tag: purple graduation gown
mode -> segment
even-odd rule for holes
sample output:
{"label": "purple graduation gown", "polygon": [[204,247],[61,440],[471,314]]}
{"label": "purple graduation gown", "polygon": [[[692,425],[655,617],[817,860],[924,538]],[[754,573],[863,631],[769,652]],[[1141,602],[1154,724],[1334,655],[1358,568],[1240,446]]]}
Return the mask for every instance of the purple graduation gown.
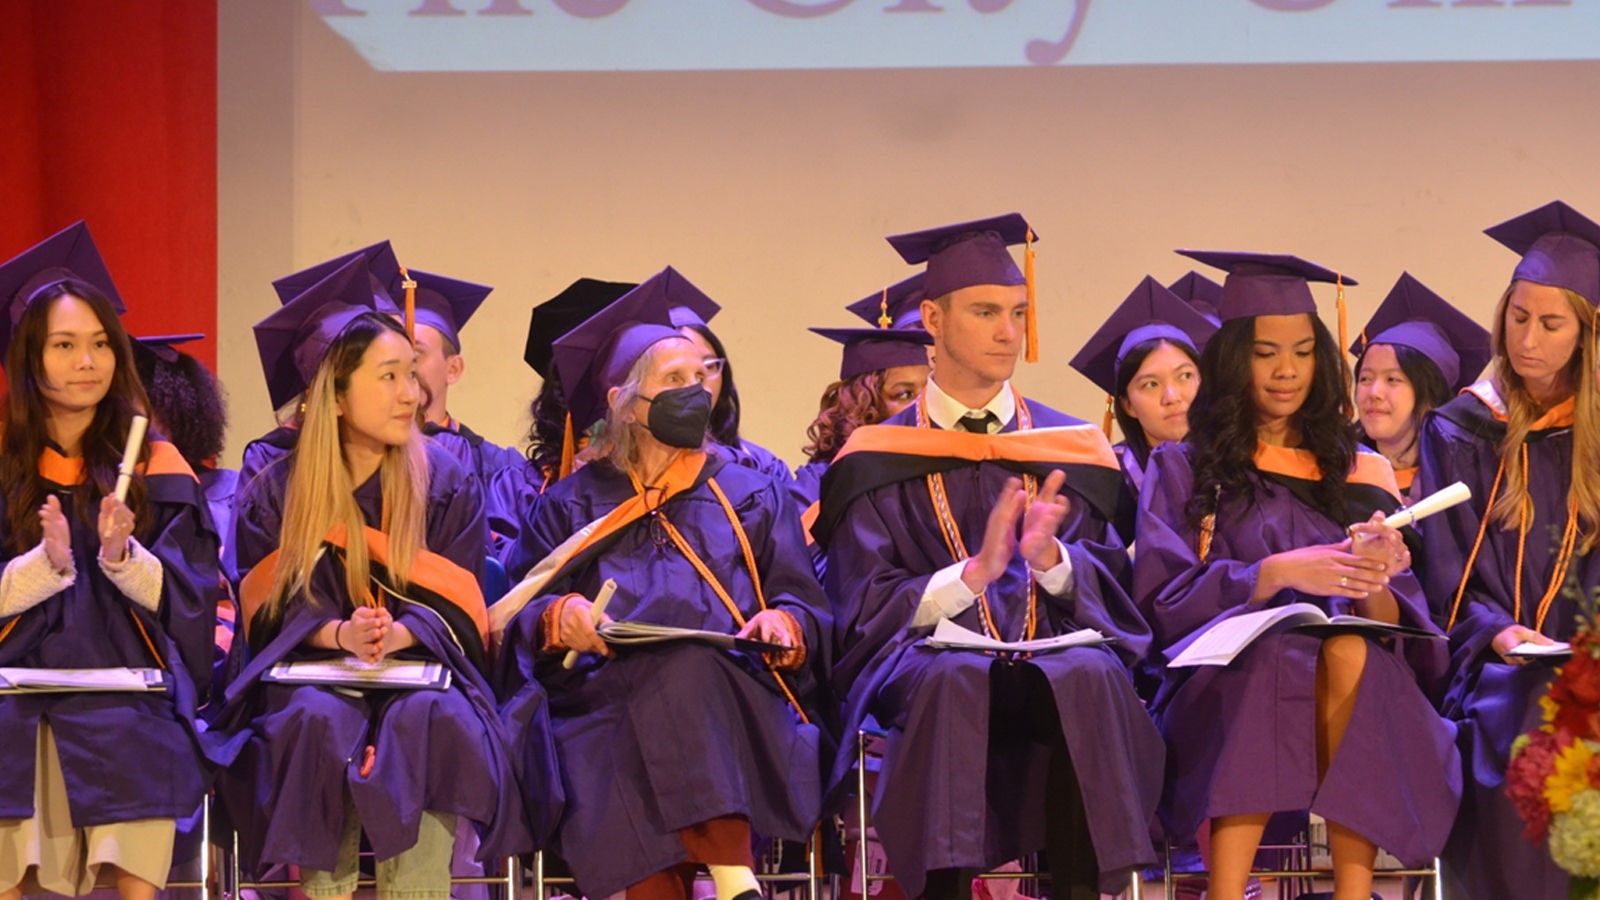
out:
{"label": "purple graduation gown", "polygon": [[1145,467],[1139,464],[1135,452],[1124,442],[1120,442],[1113,447],[1122,469],[1123,478],[1131,498],[1136,502],[1142,490]]}
{"label": "purple graduation gown", "polygon": [[[310,592],[329,606],[314,607],[297,596],[276,624],[259,617],[233,644],[233,653],[245,655],[214,719],[212,755],[226,770],[218,785],[248,870],[279,863],[331,871],[336,862],[347,797],[353,804],[377,858],[390,858],[415,844],[422,811],[430,810],[470,819],[481,837],[478,859],[487,860],[531,848],[515,756],[484,673],[484,649],[473,622],[455,605],[429,598],[416,580],[406,592],[420,602],[389,607],[417,638],[417,645],[403,655],[441,660],[452,671],[452,687],[443,691],[371,692],[359,697],[321,686],[264,683],[260,678],[276,661],[338,654],[301,646],[318,627],[354,611],[336,555],[330,552],[314,570]],[[443,448],[426,444],[430,475],[425,548],[478,578],[487,541],[482,499],[475,481]],[[294,457],[265,469],[242,493],[238,508],[239,563],[246,572],[277,550],[284,495]],[[559,779],[549,767],[527,771],[536,816],[542,804],[559,803]],[[380,522],[381,488],[376,473],[356,490],[356,499],[369,528]],[[374,764],[368,775],[360,773],[367,747],[375,748]]]}
{"label": "purple graduation gown", "polygon": [[[1309,810],[1353,829],[1408,864],[1421,866],[1440,852],[1452,824],[1460,795],[1460,768],[1450,724],[1436,713],[1426,694],[1443,672],[1443,642],[1424,639],[1368,640],[1368,654],[1347,734],[1321,785],[1317,781],[1315,680],[1321,637],[1303,630],[1273,632],[1256,640],[1230,666],[1166,669],[1153,709],[1167,742],[1169,777],[1162,804],[1162,819],[1173,839],[1188,840],[1205,820],[1224,815]],[[1296,495],[1294,480],[1253,472],[1257,493],[1252,503],[1224,496],[1207,561],[1197,558],[1197,531],[1184,523],[1194,480],[1186,444],[1157,447],[1147,468],[1137,523],[1134,592],[1155,633],[1155,649],[1169,658],[1215,621],[1262,607],[1249,605],[1262,559],[1275,553],[1343,540],[1347,522],[1332,520]],[[1400,607],[1400,624],[1435,630],[1416,577],[1408,572],[1393,576],[1390,587]],[[1394,509],[1399,503],[1384,490],[1351,482],[1348,521],[1364,521],[1374,508]],[[1313,603],[1331,614],[1353,613],[1352,602],[1285,590],[1265,604]]]}
{"label": "purple graduation gown", "polygon": [[483,493],[491,539],[491,552],[498,553],[499,549],[515,538],[524,520],[524,510],[536,502],[542,487],[542,477],[530,461],[514,448],[493,444],[463,424],[452,419],[449,429],[429,424],[423,431],[437,440],[476,478]]}
{"label": "purple graduation gown", "polygon": [[[95,561],[100,546],[96,519],[81,518],[73,494],[84,489],[49,479],[68,521],[77,573],[73,586],[17,616],[1,619],[0,666],[61,668],[157,666],[138,626],[143,625],[173,683],[167,693],[82,693],[0,696],[0,757],[8,761],[0,772],[0,820],[33,816],[37,727],[41,717],[49,720],[60,756],[73,824],[82,827],[148,818],[181,818],[197,810],[204,792],[204,776],[194,723],[195,709],[208,688],[212,667],[212,644],[218,588],[218,539],[210,525],[199,483],[169,443],[159,464],[154,458],[144,478],[148,493],[148,522],[135,536],[163,565],[160,605],[154,615],[130,601],[104,575]],[[8,534],[0,545],[0,566],[14,558]],[[5,521],[4,496],[0,493],[0,522]]]}
{"label": "purple graduation gown", "polygon": [[[1068,481],[1069,513],[1059,534],[1072,563],[1072,594],[1062,598],[1038,590],[1038,638],[1092,627],[1117,640],[1108,647],[1077,648],[1010,663],[979,653],[932,650],[920,644],[932,628],[907,628],[931,575],[954,562],[942,539],[925,478],[920,473],[870,490],[834,509],[833,480],[850,474],[837,460],[825,485],[820,535],[826,537],[829,594],[837,605],[835,691],[846,700],[844,736],[833,772],[837,784],[854,770],[856,732],[870,715],[889,731],[888,746],[873,799],[872,819],[897,882],[909,897],[921,894],[929,871],[951,868],[987,869],[1045,847],[1044,783],[1049,748],[1029,741],[990,740],[991,668],[1016,665],[1036,667],[1049,682],[1079,786],[1105,893],[1124,890],[1130,870],[1155,864],[1151,828],[1162,779],[1163,744],[1135,690],[1129,668],[1144,655],[1150,634],[1125,590],[1129,558],[1109,519],[1120,492],[1120,475],[1101,469],[1107,500],[1093,504]],[[943,466],[949,501],[966,547],[979,546],[994,499],[1013,470],[995,462]],[[1019,555],[989,593],[1002,637],[1013,640],[1023,632],[1029,571]],[[1026,399],[1036,428],[1084,423]],[[964,628],[983,631],[976,603],[953,620]],[[914,405],[884,422],[888,425],[915,425],[917,409]]]}
{"label": "purple graduation gown", "polygon": [[[497,684],[511,713],[527,702],[541,680],[546,686],[567,801],[554,846],[588,897],[607,896],[686,859],[677,830],[717,817],[743,816],[757,835],[799,841],[808,840],[821,812],[822,714],[817,692],[827,664],[829,627],[824,598],[812,573],[799,520],[782,488],[772,478],[709,453],[697,484],[667,501],[665,512],[720,580],[747,620],[760,611],[743,556],[725,512],[705,481],[713,476],[737,513],[751,544],[769,607],[790,613],[803,630],[807,656],[802,668],[782,674],[804,706],[811,724],[803,724],[761,661],[693,643],[617,649],[611,660],[585,655],[572,671],[560,667],[564,653],[544,654],[543,611],[570,591],[592,599],[608,577],[619,585],[607,611],[612,618],[734,633],[737,627],[728,610],[649,515],[624,529],[596,552],[581,554],[511,621],[497,665]],[[540,560],[566,538],[634,495],[629,478],[603,459],[589,464],[548,488],[532,526],[522,536],[526,556]]]}
{"label": "purple graduation gown", "polygon": [[732,461],[741,466],[755,470],[772,478],[780,485],[786,485],[794,479],[787,464],[766,448],[746,439],[741,439],[737,448],[715,443],[714,449],[721,453],[725,453]]}
{"label": "purple graduation gown", "polygon": [[821,461],[809,461],[794,471],[792,481],[787,485],[790,495],[796,506],[802,513],[820,499],[822,479],[829,466],[829,462]]}
{"label": "purple graduation gown", "polygon": [[[1539,661],[1516,667],[1502,662],[1490,646],[1495,635],[1513,623],[1535,628],[1537,607],[1548,586],[1566,514],[1573,445],[1570,425],[1532,431],[1527,442],[1530,492],[1534,507],[1524,551],[1521,617],[1513,616],[1514,578],[1518,548],[1518,533],[1490,523],[1466,586],[1450,636],[1451,672],[1442,711],[1458,724],[1466,787],[1462,810],[1444,857],[1452,889],[1465,898],[1566,898],[1569,878],[1552,862],[1545,844],[1534,844],[1522,835],[1523,824],[1503,791],[1512,740],[1540,724],[1539,700],[1553,676],[1553,666]],[[1465,392],[1427,416],[1420,446],[1419,496],[1424,496],[1459,480],[1471,487],[1473,498],[1422,523],[1425,549],[1423,568],[1430,599],[1441,624],[1446,624],[1495,479],[1504,425],[1477,395]],[[1557,593],[1548,611],[1543,633],[1556,640],[1571,640],[1578,611],[1572,599]],[[1586,593],[1600,585],[1600,553],[1573,557],[1569,574]]]}
{"label": "purple graduation gown", "polygon": [[231,583],[237,582],[237,567],[235,549],[232,542],[232,517],[235,496],[239,482],[238,470],[214,468],[204,468],[198,474],[215,532],[225,539],[221,548],[220,560],[223,576]]}

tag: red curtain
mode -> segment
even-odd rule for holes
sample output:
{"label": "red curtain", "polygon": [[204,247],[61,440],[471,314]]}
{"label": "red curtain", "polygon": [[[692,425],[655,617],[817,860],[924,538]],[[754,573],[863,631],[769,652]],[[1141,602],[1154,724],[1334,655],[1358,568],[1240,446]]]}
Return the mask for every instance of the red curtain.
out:
{"label": "red curtain", "polygon": [[217,0],[169,0],[129,2],[122,0],[0,0],[0,261],[79,219],[86,219],[129,310],[124,322],[132,335],[205,331],[209,339],[184,349],[215,367],[217,189],[216,184]]}

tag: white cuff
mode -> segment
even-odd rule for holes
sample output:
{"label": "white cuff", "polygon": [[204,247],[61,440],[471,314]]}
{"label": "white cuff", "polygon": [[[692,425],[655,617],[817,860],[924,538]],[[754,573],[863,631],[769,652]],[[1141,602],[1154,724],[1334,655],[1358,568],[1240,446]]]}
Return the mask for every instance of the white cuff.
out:
{"label": "white cuff", "polygon": [[0,577],[0,617],[15,616],[54,596],[74,584],[76,577],[75,566],[62,573],[54,569],[42,541],[36,547],[10,560]]}
{"label": "white cuff", "polygon": [[154,614],[159,607],[164,573],[161,563],[135,539],[129,538],[127,553],[122,561],[113,563],[100,559],[99,564],[102,571],[123,594],[136,604]]}
{"label": "white cuff", "polygon": [[1047,570],[1039,570],[1030,568],[1030,572],[1040,588],[1053,596],[1066,597],[1071,593],[1073,588],[1072,569],[1070,557],[1064,544],[1058,538],[1056,542],[1062,558],[1058,564]]}
{"label": "white cuff", "polygon": [[960,578],[966,562],[959,561],[935,572],[928,581],[916,610],[908,627],[917,628],[933,625],[942,619],[952,619],[970,607],[977,599],[978,595],[971,591]]}

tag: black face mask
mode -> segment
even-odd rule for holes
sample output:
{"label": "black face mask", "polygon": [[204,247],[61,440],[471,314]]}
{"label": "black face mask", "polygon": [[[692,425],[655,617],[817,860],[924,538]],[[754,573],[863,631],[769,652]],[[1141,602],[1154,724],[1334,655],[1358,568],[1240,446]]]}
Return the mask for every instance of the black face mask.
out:
{"label": "black face mask", "polygon": [[698,449],[703,445],[712,410],[711,394],[702,386],[697,384],[659,391],[654,398],[642,398],[652,405],[647,418],[647,427],[652,436],[667,446],[684,449]]}

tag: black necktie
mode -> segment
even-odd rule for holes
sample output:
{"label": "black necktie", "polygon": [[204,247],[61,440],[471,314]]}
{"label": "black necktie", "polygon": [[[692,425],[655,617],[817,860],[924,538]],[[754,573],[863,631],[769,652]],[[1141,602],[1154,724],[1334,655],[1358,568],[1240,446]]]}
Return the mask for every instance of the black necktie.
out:
{"label": "black necktie", "polygon": [[990,434],[990,425],[999,421],[997,416],[993,412],[985,411],[980,414],[971,414],[965,415],[957,421],[958,428],[972,433],[983,434]]}

